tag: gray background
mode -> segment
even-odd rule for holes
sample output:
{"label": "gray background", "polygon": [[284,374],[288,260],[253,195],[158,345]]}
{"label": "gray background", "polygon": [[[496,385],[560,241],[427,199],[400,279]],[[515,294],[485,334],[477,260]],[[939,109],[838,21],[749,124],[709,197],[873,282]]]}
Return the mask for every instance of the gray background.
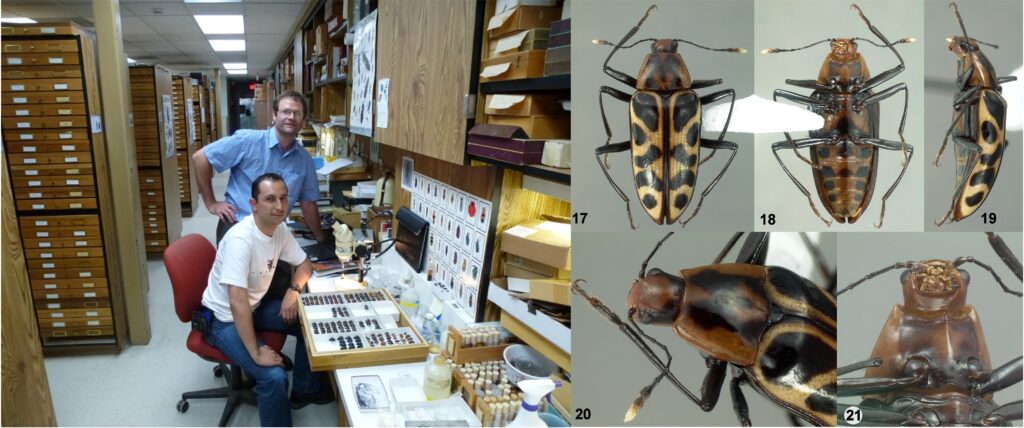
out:
{"label": "gray background", "polygon": [[[925,31],[925,114],[926,126],[924,150],[925,198],[924,230],[936,230],[933,221],[945,214],[949,207],[955,190],[955,160],[952,140],[947,146],[939,167],[932,165],[944,134],[952,120],[952,103],[956,73],[956,62],[954,54],[948,50],[945,38],[963,34],[952,12],[945,0],[925,3],[926,26]],[[999,50],[982,45],[981,50],[991,62],[1000,76],[1006,76],[1022,64],[1022,1],[991,1],[977,0],[957,3],[969,36],[979,40],[999,45]],[[1020,231],[1022,220],[1022,152],[1024,144],[1020,130],[1005,134],[1010,144],[1004,155],[999,175],[993,190],[978,211],[960,222],[944,225],[941,229],[969,231],[999,230]],[[997,213],[997,222],[990,225],[984,223],[981,214],[987,212]],[[1020,105],[1024,100],[1006,100]]]}
{"label": "gray background", "polygon": [[[869,273],[899,261],[918,261],[932,259],[952,260],[960,256],[973,256],[983,263],[989,264],[1011,289],[1021,291],[1022,285],[997,256],[982,233],[900,233],[890,234],[846,233],[839,240],[838,254],[841,261],[838,278],[840,290]],[[903,303],[902,290],[899,280],[902,270],[894,270],[873,279],[839,296],[838,365],[842,366],[867,359],[889,314],[895,305]],[[997,367],[1022,354],[1022,298],[1005,293],[986,270],[972,264],[966,264],[961,267],[970,273],[971,279],[967,300],[977,311],[984,330],[993,366]],[[995,402],[1002,404],[1021,399],[1022,392],[1021,385],[1017,384],[995,395]],[[1021,233],[1001,233],[1002,237],[1017,256],[1021,257],[1022,239]],[[860,401],[846,399],[841,402],[855,404]],[[862,371],[854,373],[854,377],[864,375]]]}
{"label": "gray background", "polygon": [[[572,91],[572,130],[574,145],[572,200],[574,212],[589,212],[585,224],[574,225],[574,231],[614,231],[629,227],[624,205],[604,176],[594,158],[594,150],[606,140],[598,103],[599,86],[606,85],[631,94],[636,91],[602,73],[602,64],[612,47],[591,44],[593,39],[604,39],[615,44],[635,25],[651,2],[601,0],[582,3],[573,8]],[[744,47],[750,52],[741,54],[708,51],[681,43],[679,49],[693,79],[723,79],[723,84],[697,91],[701,95],[733,87],[739,100],[753,91],[753,70],[755,55],[753,49],[754,10],[753,1],[662,1],[630,42],[645,38],[680,38],[711,47]],[[750,184],[753,178],[752,136],[743,134],[728,134],[725,139],[739,144],[738,153],[716,188],[708,195],[700,212],[688,225],[687,229],[724,231],[749,229],[752,221],[753,190]],[[632,177],[631,156],[626,153],[610,154],[611,176],[629,198],[635,223],[642,230],[658,229],[639,203]],[[606,95],[605,109],[613,135],[611,144],[628,140],[628,105]],[[649,43],[643,43],[631,49],[618,51],[609,66],[635,77],[645,55],[650,52]],[[729,153],[722,151],[700,168],[694,200],[683,214],[684,219],[693,211],[699,194],[724,165]],[[704,138],[717,138],[717,134],[704,132]],[[665,225],[663,229],[678,229],[680,225]]]}
{"label": "gray background", "polygon": [[[786,89],[804,95],[812,91],[784,84],[785,79],[815,79],[829,50],[827,43],[800,51],[767,55],[759,54],[763,48],[795,48],[827,38],[865,37],[880,43],[850,6],[849,0],[811,1],[759,1],[755,9],[756,25],[755,36],[756,70],[755,87],[757,95],[770,100],[775,89]],[[902,181],[887,202],[887,211],[882,231],[922,231],[922,170],[924,166],[923,124],[923,5],[921,1],[857,1],[870,21],[891,41],[912,36],[918,39],[917,43],[896,45],[906,64],[904,72],[882,85],[883,89],[900,82],[906,82],[909,90],[909,109],[904,135],[907,142],[915,147],[915,154]],[[782,133],[757,135],[755,165],[756,177],[754,206],[757,230],[789,230],[874,231],[878,219],[882,196],[899,173],[902,153],[881,149],[874,194],[865,212],[854,225],[833,223],[830,228],[814,215],[805,198],[786,175],[771,152],[771,144],[786,139]],[[881,102],[880,138],[898,140],[897,132],[904,98],[900,94]],[[897,65],[898,61],[891,51],[859,41],[858,50],[864,57],[872,76]],[[822,215],[830,219],[816,193],[810,167],[790,152],[779,154],[793,174],[811,193],[811,197]],[[762,225],[759,216],[763,213],[775,213],[775,226]],[[804,138],[807,132],[792,133],[793,138]]]}
{"label": "gray background", "polygon": [[[579,296],[573,296],[573,407],[591,409],[592,419],[572,421],[577,426],[622,426],[625,412],[639,393],[657,374],[657,370],[643,355],[615,326],[600,315]],[[643,260],[665,232],[647,228],[637,232],[573,232],[574,279],[587,279],[586,290],[603,301],[607,306],[624,318],[626,309],[626,296]],[[738,425],[728,388],[731,375],[727,376],[720,399],[714,411],[705,413],[665,380],[656,388],[644,408],[630,426],[734,426]],[[649,263],[648,269],[657,267],[668,272],[711,264],[732,233],[708,233],[684,232],[673,235]],[[668,347],[673,356],[672,372],[696,395],[706,372],[705,364],[698,351],[674,333],[670,327],[649,326],[643,329]],[[752,423],[756,426],[789,426],[785,411],[747,386],[742,389],[749,405]],[[822,234],[823,251],[830,263],[834,263],[836,234]],[[725,261],[734,262],[741,241]]]}

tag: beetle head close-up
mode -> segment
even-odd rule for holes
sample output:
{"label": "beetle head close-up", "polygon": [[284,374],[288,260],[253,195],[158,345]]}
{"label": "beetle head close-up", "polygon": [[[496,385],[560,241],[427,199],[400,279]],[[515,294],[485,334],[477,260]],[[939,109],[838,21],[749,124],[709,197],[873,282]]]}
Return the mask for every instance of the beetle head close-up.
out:
{"label": "beetle head close-up", "polygon": [[972,39],[968,39],[962,36],[955,36],[946,39],[948,45],[948,49],[952,52],[959,58],[964,58],[970,55],[971,52],[977,51],[980,49],[977,42]]}
{"label": "beetle head close-up", "polygon": [[858,56],[857,50],[858,44],[852,39],[838,38],[832,40],[830,44],[831,50],[829,57],[834,61],[845,62],[855,61]]}
{"label": "beetle head close-up", "polygon": [[954,311],[962,309],[966,303],[967,288],[970,281],[970,276],[968,272],[958,268],[948,261],[942,260],[928,260],[915,264],[901,275],[905,306],[909,310],[920,312],[945,311]]}
{"label": "beetle head close-up", "polygon": [[682,278],[668,274],[659,269],[655,268],[647,272],[647,274],[634,282],[628,296],[628,312],[633,320],[642,324],[671,325],[679,313],[679,303],[683,296],[684,283]]}

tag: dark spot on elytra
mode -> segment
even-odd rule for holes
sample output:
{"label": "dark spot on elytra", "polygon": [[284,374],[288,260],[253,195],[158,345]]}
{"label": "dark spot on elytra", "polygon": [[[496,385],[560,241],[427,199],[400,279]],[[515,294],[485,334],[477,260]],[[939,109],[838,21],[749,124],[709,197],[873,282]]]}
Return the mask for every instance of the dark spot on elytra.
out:
{"label": "dark spot on elytra", "polygon": [[661,148],[655,145],[649,145],[646,152],[638,156],[634,156],[635,165],[637,168],[644,169],[649,168],[654,162],[660,162],[662,155]]}
{"label": "dark spot on elytra", "polygon": [[642,199],[642,201],[645,207],[649,209],[653,209],[657,207],[658,203],[656,197],[650,194],[646,194]]}
{"label": "dark spot on elytra", "polygon": [[984,121],[981,127],[982,129],[982,136],[985,141],[991,144],[995,142],[998,136],[998,129],[992,121]]}
{"label": "dark spot on elytra", "polygon": [[1001,123],[1005,123],[1005,109],[1004,102],[999,94],[993,91],[985,91],[982,99],[984,100],[985,106],[991,116]]}
{"label": "dark spot on elytra", "polygon": [[644,145],[647,141],[647,133],[636,121],[631,124],[632,138],[634,145],[639,146]]}
{"label": "dark spot on elytra", "polygon": [[823,187],[827,190],[833,190],[836,188],[836,184],[834,180],[825,180],[823,183]]}
{"label": "dark spot on elytra", "polygon": [[991,187],[994,181],[995,175],[993,170],[989,169],[984,169],[977,172],[972,175],[969,182],[971,186],[975,186],[983,184],[989,187]]}
{"label": "dark spot on elytra", "polygon": [[[836,370],[836,351],[834,347],[824,342],[816,336],[801,330],[780,334],[774,337],[770,344],[765,350],[759,362],[763,373],[767,380],[780,383],[803,383],[814,376]],[[783,319],[782,323],[798,322],[812,328],[817,326],[810,321],[788,316]]]}
{"label": "dark spot on elytra", "polygon": [[686,138],[686,144],[689,146],[695,146],[699,141],[699,126],[693,126],[687,131]]}
{"label": "dark spot on elytra", "polygon": [[687,169],[678,172],[670,178],[669,183],[669,190],[676,190],[680,188],[685,185],[693,186],[696,177],[692,170]]}
{"label": "dark spot on elytra", "polygon": [[805,401],[806,406],[811,410],[823,413],[830,413],[835,411],[836,407],[836,384],[830,384],[809,395]]}
{"label": "dark spot on elytra", "polygon": [[871,169],[867,166],[860,166],[856,172],[856,176],[861,178],[868,177],[868,174],[869,176]]}
{"label": "dark spot on elytra", "polygon": [[817,286],[791,271],[787,269],[778,267],[768,267],[768,279],[773,288],[786,298],[801,302],[805,302],[811,307],[816,309],[827,317],[835,320],[836,314],[836,307],[835,303],[827,298]]}
{"label": "dark spot on elytra", "polygon": [[671,156],[674,160],[683,164],[684,165],[691,165],[692,163],[690,158],[691,156],[687,152],[686,147],[680,144],[672,146],[670,150]]}
{"label": "dark spot on elytra", "polygon": [[649,170],[642,170],[635,175],[635,181],[637,188],[649,187],[656,192],[660,192],[663,191],[662,181],[655,176],[654,171],[647,169]]}
{"label": "dark spot on elytra", "polygon": [[822,176],[826,178],[831,178],[836,176],[834,169],[830,166],[823,166],[820,171],[821,171]]}
{"label": "dark spot on elytra", "polygon": [[996,150],[991,154],[984,154],[980,156],[978,162],[983,165],[990,167],[994,167],[997,162],[1001,159],[1005,145],[1000,145],[996,147]]}
{"label": "dark spot on elytra", "polygon": [[985,191],[981,191],[969,196],[965,199],[965,203],[969,206],[973,207],[979,205],[985,197]]}
{"label": "dark spot on elytra", "polygon": [[657,99],[653,96],[643,92],[635,94],[632,103],[632,109],[635,116],[640,119],[648,130],[656,133],[659,129],[659,104]]}
{"label": "dark spot on elytra", "polygon": [[698,103],[696,101],[696,97],[691,94],[686,94],[675,99],[675,103],[673,107],[673,130],[678,133],[682,131],[690,119],[696,116]]}
{"label": "dark spot on elytra", "polygon": [[689,201],[689,197],[685,194],[678,194],[674,199],[673,203],[675,208],[679,210],[684,209],[687,205]]}

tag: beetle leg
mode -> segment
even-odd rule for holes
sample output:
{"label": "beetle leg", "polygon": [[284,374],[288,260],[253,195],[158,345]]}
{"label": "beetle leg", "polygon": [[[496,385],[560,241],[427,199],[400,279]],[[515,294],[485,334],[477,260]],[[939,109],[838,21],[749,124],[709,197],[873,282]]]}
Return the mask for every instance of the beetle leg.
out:
{"label": "beetle leg", "polygon": [[595,156],[600,167],[611,185],[626,205],[627,216],[632,229],[636,231],[637,227],[633,221],[629,204],[629,199],[617,184],[613,180],[609,173],[607,168],[601,160],[601,154],[614,153],[630,150],[630,142],[627,141],[619,143],[613,144],[608,144],[598,147],[595,151]]}
{"label": "beetle leg", "polygon": [[877,394],[897,390],[924,382],[927,378],[927,372],[923,372],[916,376],[893,378],[867,378],[837,379],[838,396],[859,396],[873,394]]}
{"label": "beetle leg", "polygon": [[1024,403],[1020,400],[1005,404],[991,411],[979,422],[983,425],[988,426],[1010,426],[1010,421],[1021,420],[1024,416]]}
{"label": "beetle leg", "polygon": [[715,259],[712,264],[720,264],[722,261],[731,250],[743,234],[745,232],[735,232],[730,239],[723,248]]}
{"label": "beetle leg", "polygon": [[879,367],[882,363],[882,359],[880,358],[871,359],[862,361],[845,366],[837,368],[837,376],[843,375],[866,368],[871,367]]}
{"label": "beetle leg", "polygon": [[[612,137],[612,132],[608,122],[604,107],[603,99],[605,94],[610,95],[619,100],[627,103],[630,101],[631,95],[608,86],[601,86],[599,92],[599,107],[603,124],[607,137],[605,142],[605,146],[609,145]],[[608,162],[608,157],[606,152],[603,160],[606,167],[610,168],[610,164]]]}
{"label": "beetle leg", "polygon": [[815,215],[819,217],[827,226],[831,225],[832,221],[828,220],[821,216],[813,202],[809,192],[792,174],[779,155],[779,150],[800,145],[800,143],[804,143],[808,146],[825,143],[831,140],[823,138],[809,138],[809,139],[793,141],[783,141],[777,142],[772,145],[773,156],[774,155],[786,174],[804,195],[807,199]]}
{"label": "beetle leg", "polygon": [[710,79],[706,80],[699,79],[691,81],[690,89],[699,89],[713,86],[717,85],[722,84],[723,80],[721,79]]}
{"label": "beetle leg", "polygon": [[908,105],[909,94],[905,83],[901,82],[867,97],[862,102],[863,105],[877,103],[894,95],[898,92],[902,92],[904,96],[904,105],[903,112],[898,130],[898,134],[901,144],[901,150],[903,154],[903,160],[902,165],[906,166],[910,159],[908,148],[903,134],[905,127]]}
{"label": "beetle leg", "polygon": [[[956,206],[965,185],[970,175],[965,171],[960,181],[957,186],[949,209],[943,217],[934,221],[936,226],[943,226],[951,216]],[[980,148],[968,139],[964,137],[954,137],[953,140],[959,147],[970,152],[966,165],[972,165],[980,154]]]}
{"label": "beetle leg", "polygon": [[913,146],[904,142],[898,142],[875,138],[861,138],[859,142],[869,144],[883,149],[892,150],[904,150],[907,155],[907,160],[902,166],[900,173],[883,196],[881,203],[881,209],[878,223],[874,225],[877,228],[881,228],[884,219],[885,207],[886,202],[900,182],[908,167],[913,155]]}
{"label": "beetle leg", "polygon": [[915,263],[911,261],[906,262],[898,262],[886,267],[870,273],[841,290],[837,293],[837,296],[856,287],[862,283],[884,273],[894,269],[910,269]]}
{"label": "beetle leg", "polygon": [[767,254],[768,243],[770,235],[766,232],[751,232],[748,236],[738,253],[735,263],[744,264],[764,265]]}
{"label": "beetle leg", "polygon": [[786,79],[784,83],[794,86],[802,88],[825,91],[833,91],[836,89],[834,87],[820,84],[815,80],[810,80]]}
{"label": "beetle leg", "polygon": [[[729,110],[725,124],[717,140],[722,140],[727,132],[733,111],[736,98],[734,89],[728,89],[716,92],[700,97],[700,103],[702,107],[729,96],[731,98]],[[698,167],[711,158],[718,150],[713,150],[707,157],[698,163]]]}
{"label": "beetle leg", "polygon": [[[778,99],[781,98],[805,105],[813,109],[826,109],[828,104],[810,97],[781,89],[776,89],[773,94],[773,101],[778,102]],[[806,158],[795,149],[798,147],[793,147],[794,153],[797,157],[815,169],[821,169],[820,165],[813,162]],[[788,142],[801,141],[799,140],[793,140],[791,136],[788,132],[783,132]]]}
{"label": "beetle leg", "polygon": [[1024,363],[1021,356],[1006,364],[989,372],[987,377],[984,381],[971,385],[971,393],[975,396],[982,396],[993,392],[1002,390],[1008,387],[1021,382],[1024,377]]}
{"label": "beetle leg", "polygon": [[973,263],[987,270],[1006,293],[1007,293],[1019,296],[1024,296],[1022,292],[1009,289],[995,271],[988,265],[970,256],[966,256],[964,257],[959,257],[953,261],[953,265],[957,267],[965,263]]}
{"label": "beetle leg", "polygon": [[939,166],[939,160],[948,142],[949,137],[955,128],[957,123],[967,110],[963,106],[968,104],[972,104],[977,101],[980,93],[980,87],[972,87],[971,89],[959,93],[954,102],[954,109],[956,112],[952,122],[946,132],[939,150],[933,163],[935,166]]}
{"label": "beetle leg", "polygon": [[879,85],[882,83],[891,79],[902,72],[905,67],[903,58],[898,51],[878,29],[871,23],[858,6],[852,5],[872,33],[881,39],[884,44],[894,53],[899,61],[899,64],[893,68],[882,72],[874,76],[866,81],[860,90],[863,91]]}
{"label": "beetle leg", "polygon": [[745,374],[732,378],[730,385],[730,391],[734,410],[741,426],[747,427],[752,425],[749,416],[749,409],[745,398],[741,388],[741,384],[747,381]]}
{"label": "beetle leg", "polygon": [[700,143],[700,147],[706,148],[710,148],[714,150],[721,149],[730,150],[731,154],[729,158],[718,174],[709,184],[701,194],[697,205],[686,220],[680,222],[684,228],[688,222],[694,218],[700,210],[704,199],[713,189],[729,167],[738,150],[738,146],[736,143],[722,140],[710,140],[701,138]]}
{"label": "beetle leg", "polygon": [[837,287],[837,273],[836,269],[829,269],[827,261],[819,246],[814,244],[810,239],[807,232],[800,232],[799,235],[802,241],[812,254],[816,266],[822,274],[831,279],[825,290],[834,297]]}
{"label": "beetle leg", "polygon": [[968,61],[965,67],[963,72],[958,75],[955,83],[958,91],[961,92],[966,89],[969,82],[971,76],[974,70],[974,66],[973,62]]}
{"label": "beetle leg", "polygon": [[987,232],[989,243],[997,254],[1010,269],[1018,278],[1020,280],[1024,280],[1022,277],[1022,267],[1021,262],[1012,252],[1003,240],[996,234],[992,232]]}
{"label": "beetle leg", "polygon": [[1000,84],[1014,81],[1018,80],[1016,76],[1005,76],[1003,77],[997,77],[997,83]]}

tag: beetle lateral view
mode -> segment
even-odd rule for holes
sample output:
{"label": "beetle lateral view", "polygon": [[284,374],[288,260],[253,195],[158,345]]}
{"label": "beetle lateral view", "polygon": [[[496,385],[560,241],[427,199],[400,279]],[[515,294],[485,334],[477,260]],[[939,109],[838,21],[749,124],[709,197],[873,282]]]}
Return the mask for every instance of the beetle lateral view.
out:
{"label": "beetle lateral view", "polygon": [[[738,420],[743,427],[752,424],[741,386],[745,384],[785,409],[792,415],[815,425],[836,425],[836,382],[836,302],[832,294],[786,268],[764,266],[769,237],[767,233],[753,233],[748,236],[734,264],[720,264],[743,233],[736,233],[711,265],[681,270],[675,275],[656,268],[646,270],[648,262],[674,231],[660,240],[644,261],[628,295],[628,323],[583,288],[586,281],[580,278],[572,283],[572,290],[620,329],[661,372],[645,387],[626,413],[626,423],[635,417],[660,381],[666,378],[691,401],[707,413],[716,407],[729,365],[733,367],[729,388]],[[638,323],[672,327],[675,333],[700,351],[708,367],[699,396],[683,385],[670,370],[672,357],[665,345],[643,332]],[[652,342],[666,354],[665,362],[647,342]]]}
{"label": "beetle lateral view", "polygon": [[[697,215],[705,198],[720,180],[732,162],[738,148],[736,143],[724,140],[735,99],[734,89],[726,89],[700,97],[694,90],[722,84],[722,79],[693,80],[677,47],[680,42],[711,51],[745,53],[746,49],[738,48],[713,49],[682,39],[643,39],[624,47],[656,7],[651,5],[638,23],[615,45],[603,40],[594,40],[595,44],[614,46],[603,64],[603,71],[615,80],[636,89],[632,95],[609,86],[601,86],[599,93],[599,105],[607,138],[604,145],[595,150],[599,165],[610,184],[624,203],[631,228],[635,229],[628,197],[610,176],[607,154],[630,151],[635,185],[639,199],[647,213],[656,224],[674,223],[679,219],[691,201],[695,189],[698,167],[708,160],[721,148],[732,152],[721,170],[702,192],[695,208],[686,219],[679,222],[684,226]],[[604,95],[608,95],[630,105],[630,141],[611,144],[612,133],[604,109]],[[730,110],[724,128],[716,140],[700,137],[702,106],[726,98],[730,98]],[[651,42],[651,52],[644,59],[637,77],[632,77],[609,66],[609,62],[619,49],[628,49],[644,42]],[[701,148],[713,150],[707,157],[698,161]]]}
{"label": "beetle lateral view", "polygon": [[1001,94],[1001,84],[1017,80],[1015,76],[999,77],[991,63],[979,48],[980,43],[995,49],[999,46],[976,40],[968,36],[961,16],[955,3],[950,3],[963,34],[946,39],[950,50],[957,58],[957,71],[956,90],[952,123],[947,131],[933,164],[939,167],[939,160],[951,136],[954,143],[956,163],[956,186],[951,206],[942,218],[935,221],[936,226],[941,226],[951,219],[955,222],[960,221],[974,213],[983,203],[993,188],[1000,166],[1003,155],[1008,143],[1005,139],[1005,131],[1007,103]]}
{"label": "beetle lateral view", "polygon": [[[789,133],[785,133],[786,140],[772,144],[772,152],[786,174],[806,198],[816,216],[828,226],[833,222],[820,215],[808,191],[790,171],[779,155],[779,150],[792,149],[798,158],[811,166],[817,193],[826,211],[839,223],[855,223],[863,214],[871,199],[873,193],[880,149],[900,151],[904,154],[900,173],[883,196],[879,220],[875,227],[881,228],[884,217],[886,201],[897,187],[905,172],[913,155],[913,146],[905,142],[903,135],[907,114],[909,96],[906,84],[902,82],[876,92],[876,88],[904,71],[904,60],[893,45],[913,42],[914,38],[905,38],[892,43],[869,21],[856,3],[850,7],[855,10],[873,34],[883,41],[881,45],[864,38],[830,38],[795,49],[772,48],[763,50],[764,54],[799,51],[829,41],[831,49],[822,66],[816,80],[785,80],[788,85],[814,90],[809,96],[781,89],[774,90],[773,100],[781,98],[804,105],[825,118],[825,127],[808,133],[808,138],[792,139]],[[898,131],[899,141],[879,138],[880,102],[898,93],[902,93],[904,97],[903,111]],[[900,62],[898,66],[871,77],[864,58],[857,50],[857,40],[890,49]],[[810,160],[804,157],[797,149],[810,148]]]}
{"label": "beetle lateral view", "polygon": [[[859,404],[863,418],[859,423],[874,424],[928,426],[970,425],[1008,426],[1012,420],[1021,420],[1022,402],[1018,401],[1000,406],[993,401],[992,393],[1021,383],[1024,365],[1019,357],[993,370],[981,323],[975,308],[966,302],[971,276],[959,267],[970,262],[987,270],[1006,293],[1021,297],[1022,293],[1009,288],[989,265],[968,256],[954,259],[899,262],[871,273],[843,289],[839,294],[849,291],[868,280],[891,270],[904,269],[900,277],[905,301],[893,308],[879,336],[869,359],[838,369],[839,376],[867,368],[863,378],[841,378],[838,382],[840,396],[863,396],[864,400]],[[1020,263],[1000,237],[989,231],[988,242],[1019,280],[1022,276]],[[840,404],[839,411],[843,414],[850,405]]]}

